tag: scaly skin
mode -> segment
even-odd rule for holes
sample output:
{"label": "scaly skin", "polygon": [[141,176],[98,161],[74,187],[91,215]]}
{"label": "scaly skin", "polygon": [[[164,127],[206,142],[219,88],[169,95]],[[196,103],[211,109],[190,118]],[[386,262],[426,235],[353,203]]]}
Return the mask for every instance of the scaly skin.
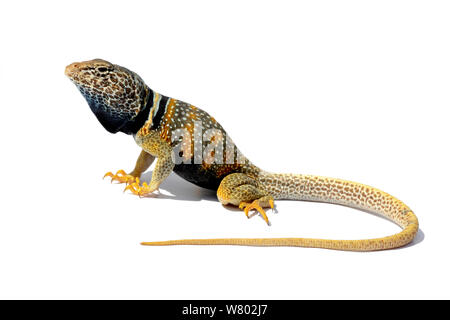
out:
{"label": "scaly skin", "polygon": [[[274,207],[274,200],[281,199],[306,200],[339,204],[364,210],[384,216],[402,227],[402,232],[383,238],[360,240],[337,240],[294,238],[238,238],[175,240],[141,243],[150,246],[173,245],[235,245],[258,246],[294,246],[356,251],[368,251],[388,249],[404,246],[413,240],[418,230],[418,219],[410,209],[401,201],[378,189],[358,183],[339,179],[307,175],[269,173],[258,168],[241,154],[220,124],[212,117],[201,109],[181,101],[164,96],[151,90],[138,75],[127,69],[100,59],[67,65],[65,73],[76,85],[103,126],[111,133],[122,132],[133,135],[136,142],[142,149],[134,170],[128,174],[121,170],[114,174],[110,172],[106,173],[112,180],[127,184],[126,189],[141,197],[151,195],[169,175],[173,171],[186,180],[199,186],[217,191],[217,197],[221,203],[237,206],[249,217],[249,211],[257,210],[269,225],[269,220],[263,208]],[[156,157],[157,161],[150,183],[140,183],[139,179],[142,173],[151,165]]]}

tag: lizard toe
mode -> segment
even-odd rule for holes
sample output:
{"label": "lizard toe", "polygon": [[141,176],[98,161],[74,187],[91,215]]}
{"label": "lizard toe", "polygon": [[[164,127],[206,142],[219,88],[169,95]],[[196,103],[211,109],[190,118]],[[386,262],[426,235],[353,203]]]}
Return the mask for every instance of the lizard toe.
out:
{"label": "lizard toe", "polygon": [[111,178],[111,183],[114,181],[118,181],[118,183],[123,183],[130,184],[135,182],[138,178],[132,175],[128,174],[123,170],[118,170],[115,175],[111,172],[107,172],[103,177],[103,179],[107,176]]}

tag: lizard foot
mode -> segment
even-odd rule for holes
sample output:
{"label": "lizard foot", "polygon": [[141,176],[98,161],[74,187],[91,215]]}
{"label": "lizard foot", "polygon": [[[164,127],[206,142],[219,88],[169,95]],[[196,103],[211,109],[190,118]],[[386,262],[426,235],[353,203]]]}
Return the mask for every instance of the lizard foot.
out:
{"label": "lizard foot", "polygon": [[249,217],[250,219],[249,212],[251,210],[256,210],[261,214],[263,218],[269,226],[269,221],[265,211],[263,208],[266,207],[274,208],[274,202],[273,198],[269,196],[265,196],[250,203],[251,202],[246,202],[242,201],[239,205],[239,208],[243,210],[248,219]]}
{"label": "lizard foot", "polygon": [[141,186],[140,183],[139,178],[136,178],[134,182],[130,184],[125,187],[124,192],[128,190],[129,190],[134,194],[139,196],[140,197],[144,197],[149,195],[158,189],[150,186],[145,182],[143,182]]}
{"label": "lizard foot", "polygon": [[108,172],[104,175],[103,179],[104,178],[108,176],[111,177],[111,183],[114,181],[118,181],[119,183],[123,183],[130,184],[135,182],[137,178],[135,176],[127,174],[124,170],[120,170],[115,173],[114,175],[112,172]]}

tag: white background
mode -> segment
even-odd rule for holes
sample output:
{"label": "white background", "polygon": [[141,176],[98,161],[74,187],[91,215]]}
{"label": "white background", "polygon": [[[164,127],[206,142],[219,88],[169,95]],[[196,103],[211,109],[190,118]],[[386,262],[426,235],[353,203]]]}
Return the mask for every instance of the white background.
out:
{"label": "white background", "polygon": [[[220,3],[209,1],[79,1],[6,1],[0,4],[1,49],[0,53],[1,131],[0,298],[186,298],[233,299],[392,298],[449,298],[449,153],[450,7],[446,1],[228,1]],[[211,194],[172,175],[161,187],[165,197],[140,199],[123,191],[123,185],[112,185],[101,177],[107,170],[131,170],[140,151],[130,136],[105,132],[75,87],[64,75],[64,67],[70,63],[99,57],[138,72],[151,88],[163,94],[189,102],[209,112],[224,126],[243,153],[257,165],[269,171],[314,174],[344,178],[375,186],[403,200],[418,214],[421,230],[413,245],[402,249],[369,253],[360,253],[298,248],[206,247],[140,247],[139,241],[216,237],[276,237],[291,236],[354,239],[384,236],[400,231],[398,227],[384,219],[352,209],[326,204],[278,201],[276,214],[269,212],[271,228],[257,215],[248,221],[242,212],[224,209]]]}

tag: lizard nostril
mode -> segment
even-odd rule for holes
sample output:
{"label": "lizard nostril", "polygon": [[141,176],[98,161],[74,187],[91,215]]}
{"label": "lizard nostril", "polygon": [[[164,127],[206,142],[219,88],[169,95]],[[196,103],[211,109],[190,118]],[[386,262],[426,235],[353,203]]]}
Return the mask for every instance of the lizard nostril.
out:
{"label": "lizard nostril", "polygon": [[74,71],[78,69],[79,65],[78,63],[75,63],[68,65],[65,70],[65,74],[68,76],[70,76]]}

